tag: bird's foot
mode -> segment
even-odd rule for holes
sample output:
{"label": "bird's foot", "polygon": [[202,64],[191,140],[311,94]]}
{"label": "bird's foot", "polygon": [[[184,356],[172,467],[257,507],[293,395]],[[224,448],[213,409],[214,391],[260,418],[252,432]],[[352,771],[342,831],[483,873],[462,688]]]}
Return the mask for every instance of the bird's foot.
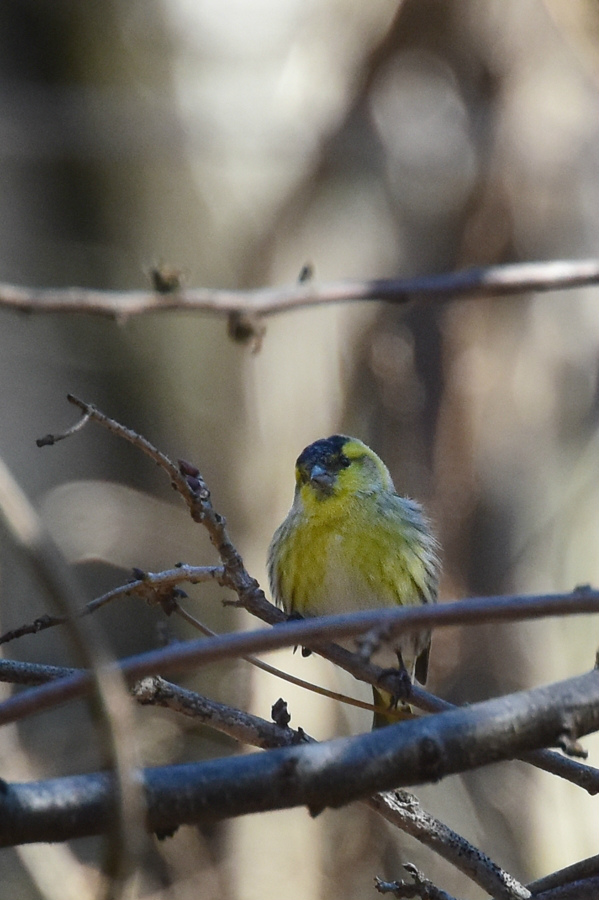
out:
{"label": "bird's foot", "polygon": [[412,689],[412,684],[409,673],[404,666],[397,668],[384,669],[378,681],[378,686],[387,693],[391,695],[391,708],[396,708],[400,702],[403,702],[409,699]]}

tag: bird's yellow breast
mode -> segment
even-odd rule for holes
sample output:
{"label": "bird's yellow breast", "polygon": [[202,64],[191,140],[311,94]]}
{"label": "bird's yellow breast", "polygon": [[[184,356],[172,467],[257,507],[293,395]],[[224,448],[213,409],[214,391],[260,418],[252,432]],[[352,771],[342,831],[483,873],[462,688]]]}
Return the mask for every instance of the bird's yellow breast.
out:
{"label": "bird's yellow breast", "polygon": [[364,609],[417,603],[430,598],[430,572],[427,568],[428,549],[423,544],[424,535],[410,519],[414,509],[395,494],[377,492],[320,498],[307,486],[301,490],[286,520],[275,535],[271,555],[271,578],[277,599],[287,611],[312,616]]}

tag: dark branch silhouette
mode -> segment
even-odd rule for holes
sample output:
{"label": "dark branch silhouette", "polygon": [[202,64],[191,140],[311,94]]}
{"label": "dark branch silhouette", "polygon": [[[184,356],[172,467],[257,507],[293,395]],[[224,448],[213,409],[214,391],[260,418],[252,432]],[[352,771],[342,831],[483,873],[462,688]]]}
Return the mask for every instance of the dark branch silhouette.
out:
{"label": "dark branch silhouette", "polygon": [[[306,805],[314,816],[327,807],[338,807],[379,791],[436,781],[449,775],[517,756],[527,751],[558,744],[564,735],[573,740],[599,729],[599,669],[585,675],[424,718],[407,721],[355,737],[191,764],[147,769],[142,774],[149,830],[162,834],[170,833],[181,824],[213,821],[233,816]],[[111,826],[115,810],[114,778],[109,773],[94,773],[28,784],[3,784],[0,794],[0,846],[36,841],[59,841],[103,832]]]}

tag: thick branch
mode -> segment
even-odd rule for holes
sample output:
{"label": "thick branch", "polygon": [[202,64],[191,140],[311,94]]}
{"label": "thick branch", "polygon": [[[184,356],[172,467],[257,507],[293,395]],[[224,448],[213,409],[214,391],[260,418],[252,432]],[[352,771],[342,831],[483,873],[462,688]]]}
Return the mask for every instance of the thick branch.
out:
{"label": "thick branch", "polygon": [[[599,793],[599,769],[579,762],[554,751],[543,749],[522,754],[521,759],[556,776],[563,778],[580,787],[592,795]],[[0,659],[0,681],[24,685],[40,685],[52,680],[62,679],[74,674],[78,670]],[[212,727],[247,743],[257,743],[253,740],[249,740],[248,733],[241,735],[224,726],[221,718],[214,713],[218,704],[211,706],[209,718],[205,717],[203,712],[198,711],[197,703],[186,705],[185,714],[200,715],[206,723]],[[416,697],[420,707],[431,712],[440,712],[456,709],[454,705],[433,695],[414,685],[412,690],[411,703]],[[178,692],[182,689],[168,683],[168,690]],[[205,709],[212,701],[200,698]],[[248,728],[263,732],[264,728],[255,729],[253,719]],[[161,678],[152,678],[153,683],[161,682]],[[136,696],[137,702],[143,702],[142,697]],[[169,705],[172,709],[174,705],[169,701]]]}
{"label": "thick branch", "polygon": [[[599,729],[599,671],[595,670],[583,676],[422,719],[408,721],[357,737],[193,764],[147,769],[142,773],[148,811],[148,828],[166,834],[181,824],[215,820],[255,812],[306,805],[314,815],[326,807],[336,807],[379,791],[427,782],[521,754],[526,751],[556,744],[565,733],[574,738]],[[114,780],[105,772],[27,784],[5,784],[0,794],[0,845],[41,841],[57,841],[103,832],[109,827],[114,809]]]}
{"label": "thick branch", "polygon": [[405,303],[414,298],[445,299],[469,295],[502,296],[531,291],[559,290],[599,284],[599,259],[520,263],[467,269],[459,272],[403,279],[369,279],[320,284],[311,282],[248,291],[204,288],[174,290],[166,292],[136,291],[103,291],[75,287],[62,289],[27,288],[8,284],[0,284],[0,306],[28,312],[71,312],[92,314],[118,319],[153,312],[193,310],[222,315],[240,314],[266,316],[298,308],[358,300],[382,300],[395,303]]}
{"label": "thick branch", "polygon": [[599,882],[599,855],[587,858],[542,878],[530,884],[529,887],[533,896],[542,895],[545,893],[560,887],[568,886],[583,879],[594,878]]}
{"label": "thick branch", "polygon": [[596,900],[599,896],[599,876],[584,878],[548,890],[542,893],[533,895],[535,900]]}

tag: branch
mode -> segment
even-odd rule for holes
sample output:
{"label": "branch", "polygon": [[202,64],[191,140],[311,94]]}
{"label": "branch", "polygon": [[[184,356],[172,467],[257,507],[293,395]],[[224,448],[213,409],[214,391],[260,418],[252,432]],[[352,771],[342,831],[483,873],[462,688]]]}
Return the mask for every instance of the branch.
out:
{"label": "branch", "polygon": [[[204,524],[224,566],[217,579],[237,592],[239,602],[247,611],[270,624],[283,623],[286,618],[283,612],[270,604],[256,581],[248,573],[241,558],[227,535],[225,519],[215,512],[210,501],[210,493],[198,470],[188,463],[180,462],[178,467],[147,440],[104,414],[95,407],[69,395],[69,401],[81,409],[83,415],[80,426],[92,419],[118,436],[133,444],[162,467],[187,504],[193,519]],[[566,778],[582,787],[590,793],[598,793],[597,771],[587,766],[583,766],[550,751],[540,750],[527,755],[527,761],[548,771]],[[347,670],[357,678],[376,684],[383,671],[333,643],[312,648],[320,655]],[[412,702],[425,710],[434,712],[452,707],[415,686],[412,690]],[[50,435],[39,441],[40,445],[50,444],[74,433],[79,427],[75,426],[63,435],[56,436]],[[568,605],[572,596],[584,594],[588,598],[594,595],[589,588],[580,588],[571,595],[561,595]],[[33,698],[33,708],[45,706],[46,698]],[[161,576],[144,576],[153,581],[155,587]],[[104,596],[110,600],[119,589]],[[519,607],[521,598],[514,598]],[[551,602],[560,602],[555,596]],[[100,599],[94,603],[100,606]],[[46,701],[52,702],[51,695]]]}
{"label": "branch", "polygon": [[[208,566],[195,566],[180,564],[174,568],[157,573],[135,571],[136,578],[124,585],[119,586],[88,602],[76,612],[77,617],[83,617],[93,613],[113,600],[125,596],[137,596],[149,603],[168,603],[178,585],[182,583],[198,584],[214,580],[218,581],[223,577],[224,571],[222,567]],[[0,645],[28,635],[35,634],[53,627],[65,624],[68,620],[66,616],[52,616],[45,614],[30,622],[8,631],[0,635]]]}
{"label": "branch", "polygon": [[[442,857],[491,895],[499,900],[525,900],[531,893],[477,848],[424,810],[415,797],[404,790],[375,794],[364,802],[391,824],[410,835]],[[217,702],[168,682],[159,677],[145,679],[134,686],[131,693],[140,705],[159,705],[177,713],[198,719],[203,723],[241,742],[264,749],[292,746],[314,741],[300,729],[294,730]],[[73,670],[0,659],[0,679],[22,684],[40,683],[47,679],[64,677]],[[549,751],[537,750],[526,754],[523,758],[532,758],[545,753],[567,764],[572,762]],[[572,876],[579,878],[592,872],[588,864],[582,869],[583,863],[572,868]],[[550,875],[540,886],[544,888],[557,881],[549,882]],[[587,769],[578,763],[571,763],[580,769]],[[564,871],[562,881],[571,874]],[[444,706],[452,707],[444,701],[438,701]]]}
{"label": "branch", "polygon": [[535,900],[596,900],[599,895],[599,876],[583,878],[548,890],[542,893],[532,895]]}
{"label": "branch", "polygon": [[498,900],[528,900],[531,896],[531,891],[518,882],[508,873],[491,860],[488,856],[442,822],[424,810],[415,796],[403,790],[397,790],[377,794],[367,800],[367,804],[389,822],[430,848]]}
{"label": "branch", "polygon": [[[145,769],[142,776],[148,811],[147,826],[152,832],[169,833],[180,825],[216,820],[250,813],[306,805],[314,816],[326,807],[337,807],[377,792],[431,781],[508,758],[536,748],[554,745],[565,732],[575,738],[599,729],[599,670],[578,677],[433,716],[411,720],[373,732],[319,744],[307,744],[255,754],[184,765]],[[114,778],[106,772],[55,779],[33,784],[5,784],[0,793],[0,846],[37,841],[59,841],[104,832],[110,825],[114,807]]]}
{"label": "branch", "polygon": [[556,888],[569,885],[575,882],[594,877],[599,880],[599,855],[587,858],[542,878],[530,884],[529,887],[533,896],[541,895]]}
{"label": "branch", "polygon": [[296,745],[309,739],[301,729],[296,731],[288,727],[283,728],[275,723],[215,701],[155,676],[144,679],[133,687],[133,697],[142,705],[157,705],[187,716],[195,718],[242,743],[266,749]]}
{"label": "branch", "polygon": [[[567,595],[519,597],[476,598],[439,605],[426,605],[321,617],[305,620],[284,622],[273,629],[231,633],[209,638],[172,645],[127,658],[105,668],[119,670],[130,682],[158,672],[164,674],[194,670],[210,663],[288,646],[305,645],[331,659],[367,683],[378,685],[385,671],[370,663],[359,664],[359,657],[340,648],[324,649],[318,646],[323,637],[351,637],[376,629],[385,633],[386,638],[405,630],[441,627],[487,622],[512,621],[551,615],[566,615],[599,611],[599,593],[584,588]],[[92,684],[89,672],[82,672],[10,698],[0,704],[0,724],[15,721],[42,709],[86,695]]]}
{"label": "branch", "polygon": [[[556,776],[563,778],[580,787],[592,795],[599,794],[599,769],[581,763],[550,750],[543,749],[529,752],[521,755],[521,759]],[[0,681],[24,685],[41,685],[53,680],[63,679],[77,673],[75,669],[0,659]],[[432,712],[440,712],[455,709],[454,705],[433,695],[414,685],[410,700],[413,704],[416,698],[420,707]],[[209,722],[205,720],[212,727],[230,734],[225,728],[221,729],[218,717],[212,714]],[[246,733],[243,738],[236,735],[232,736],[251,744]],[[364,664],[354,655],[357,667]],[[165,681],[171,691],[173,686]]]}
{"label": "branch", "polygon": [[[530,894],[508,874],[464,838],[424,811],[415,797],[403,791],[376,795],[365,801],[372,809],[388,821],[440,855],[490,894],[502,900],[524,900]],[[133,697],[142,705],[157,705],[193,718],[241,742],[264,749],[293,746],[303,742],[314,742],[302,729],[294,730],[217,702],[168,682],[159,677],[147,678],[135,685],[132,690]],[[73,670],[0,659],[0,679],[22,684],[38,683],[46,679],[63,677]]]}
{"label": "branch", "polygon": [[414,865],[407,863],[403,867],[413,878],[413,883],[401,881],[387,882],[375,877],[375,889],[382,894],[391,894],[399,900],[411,900],[411,898],[420,898],[420,900],[456,900],[456,898],[436,886],[426,878]]}
{"label": "branch", "polygon": [[160,291],[105,291],[74,287],[62,289],[29,288],[0,283],[0,306],[27,312],[67,312],[97,315],[122,320],[135,315],[157,312],[193,310],[227,316],[236,315],[268,316],[297,308],[360,300],[381,300],[400,304],[416,298],[426,298],[440,301],[463,296],[503,296],[532,291],[564,290],[599,283],[599,259],[519,263],[467,269],[458,272],[402,279],[365,279],[321,284],[306,282],[287,286],[246,290],[211,289],[207,288],[183,289],[176,285]]}

